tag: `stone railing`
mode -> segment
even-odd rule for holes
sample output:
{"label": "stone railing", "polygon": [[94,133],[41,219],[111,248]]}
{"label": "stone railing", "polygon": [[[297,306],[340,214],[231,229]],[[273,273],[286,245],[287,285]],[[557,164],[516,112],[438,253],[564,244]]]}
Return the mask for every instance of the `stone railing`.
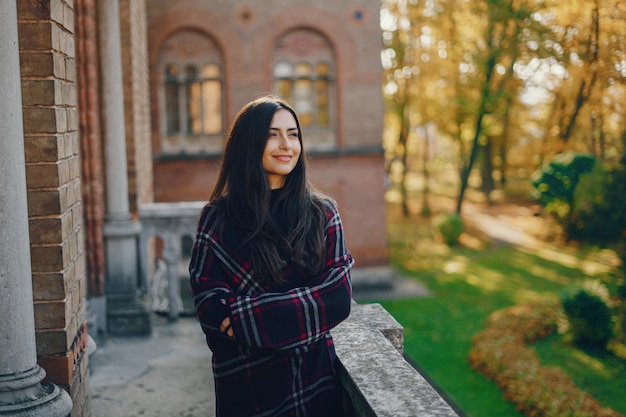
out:
{"label": "stone railing", "polygon": [[150,294],[154,294],[151,287],[155,280],[148,278],[150,274],[154,278],[156,274],[151,274],[149,266],[150,253],[148,245],[152,236],[162,240],[162,259],[167,267],[165,273],[167,280],[167,308],[170,321],[175,321],[182,310],[182,304],[180,298],[180,279],[179,264],[182,258],[182,241],[186,238],[193,242],[195,235],[200,212],[206,203],[195,201],[193,202],[158,203],[142,204],[139,209],[139,214],[141,225],[140,250],[141,266],[141,283],[142,289]]}
{"label": "stone railing", "polygon": [[354,417],[459,417],[454,410],[429,383],[426,379],[403,358],[404,328],[379,304],[353,304],[349,318],[332,330],[338,357],[341,363],[340,376],[352,410],[348,410]]}
{"label": "stone railing", "polygon": [[[414,369],[403,357],[404,329],[380,304],[353,304],[350,317],[332,331],[340,364],[339,373],[345,391],[349,400],[347,406],[354,417],[411,417],[415,416],[454,417],[459,416],[421,374]],[[141,233],[142,284],[148,293],[153,293],[149,287],[152,280],[148,280],[148,245],[151,237],[158,237],[162,242],[168,287],[167,300],[169,305],[168,318],[175,322],[181,310],[180,297],[179,264],[181,257],[182,239],[187,238],[194,239],[199,214],[205,202],[182,202],[178,203],[159,203],[145,204],[140,207]]]}

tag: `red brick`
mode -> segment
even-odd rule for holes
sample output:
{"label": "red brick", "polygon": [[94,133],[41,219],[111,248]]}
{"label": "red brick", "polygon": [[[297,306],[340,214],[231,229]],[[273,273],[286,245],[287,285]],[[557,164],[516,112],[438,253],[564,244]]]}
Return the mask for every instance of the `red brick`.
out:
{"label": "red brick", "polygon": [[38,359],[38,363],[46,372],[46,381],[52,382],[59,385],[69,385],[72,379],[74,367],[74,360],[72,352],[68,352],[63,355],[40,356]]}

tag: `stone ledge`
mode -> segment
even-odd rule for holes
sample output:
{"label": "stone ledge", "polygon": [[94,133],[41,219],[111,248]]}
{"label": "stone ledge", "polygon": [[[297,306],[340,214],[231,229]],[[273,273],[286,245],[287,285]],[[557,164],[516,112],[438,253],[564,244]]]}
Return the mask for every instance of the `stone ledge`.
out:
{"label": "stone ledge", "polygon": [[403,328],[380,304],[353,304],[350,317],[332,331],[338,357],[341,364],[340,377],[354,409],[356,416],[377,417],[423,417],[427,416],[440,417],[458,417],[458,415],[430,384],[402,357],[403,343]]}
{"label": "stone ledge", "polygon": [[142,222],[145,220],[161,220],[165,218],[169,219],[182,220],[191,219],[195,221],[197,220],[203,207],[206,205],[206,201],[187,201],[183,202],[169,202],[147,203],[141,204],[139,208],[139,216]]}

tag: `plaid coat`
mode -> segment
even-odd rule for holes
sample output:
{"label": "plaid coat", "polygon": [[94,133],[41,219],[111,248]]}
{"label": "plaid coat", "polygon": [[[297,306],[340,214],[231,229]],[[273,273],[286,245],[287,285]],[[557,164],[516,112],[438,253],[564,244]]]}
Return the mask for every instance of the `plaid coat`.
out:
{"label": "plaid coat", "polygon": [[[354,262],[345,245],[341,220],[335,203],[330,198],[327,202],[325,236],[327,245],[325,269],[321,276],[305,277],[289,264],[284,270],[286,281],[292,284],[281,288],[270,288],[256,279],[249,252],[233,228],[225,227],[220,240],[210,216],[213,207],[206,205],[201,214],[189,269],[191,286],[198,317],[213,355],[212,362],[213,366],[218,417],[341,416],[341,393],[335,372],[335,350],[329,330],[349,316],[351,300],[350,271]],[[229,338],[218,329],[225,317],[230,317],[234,338]]]}

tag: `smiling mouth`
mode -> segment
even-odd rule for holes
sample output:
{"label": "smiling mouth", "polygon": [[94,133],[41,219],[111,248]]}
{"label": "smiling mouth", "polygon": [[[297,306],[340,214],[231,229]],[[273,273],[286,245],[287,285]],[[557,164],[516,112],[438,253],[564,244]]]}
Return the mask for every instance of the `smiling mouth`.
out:
{"label": "smiling mouth", "polygon": [[288,155],[279,155],[274,157],[276,159],[283,162],[289,162],[291,161],[293,157]]}

